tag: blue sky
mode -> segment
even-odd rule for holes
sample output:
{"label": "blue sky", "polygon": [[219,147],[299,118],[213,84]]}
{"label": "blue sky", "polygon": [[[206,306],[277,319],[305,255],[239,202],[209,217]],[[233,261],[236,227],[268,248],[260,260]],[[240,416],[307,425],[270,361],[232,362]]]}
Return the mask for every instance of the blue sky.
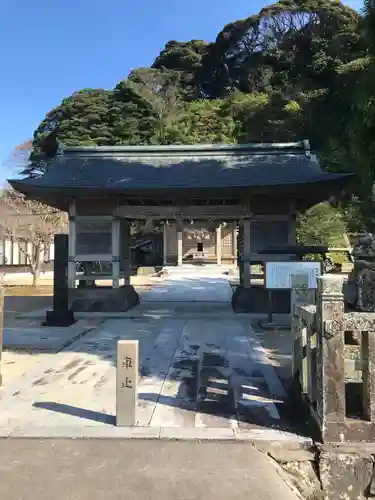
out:
{"label": "blue sky", "polygon": [[[60,103],[63,98],[82,88],[111,88],[128,74],[132,68],[150,65],[169,39],[186,40],[194,39],[213,40],[218,32],[225,24],[258,12],[260,8],[272,2],[253,0],[191,0],[184,2],[177,0],[142,1],[112,0],[0,0],[0,46],[2,47],[0,89],[0,162],[3,178],[9,155],[13,147],[32,137],[33,132],[48,111]],[[362,0],[348,0],[346,3],[357,9],[362,7]]]}

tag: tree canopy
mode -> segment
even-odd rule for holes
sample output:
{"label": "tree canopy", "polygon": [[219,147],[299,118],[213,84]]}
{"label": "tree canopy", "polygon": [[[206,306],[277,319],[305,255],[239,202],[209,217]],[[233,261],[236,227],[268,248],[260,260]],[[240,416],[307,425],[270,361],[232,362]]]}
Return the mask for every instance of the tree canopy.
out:
{"label": "tree canopy", "polygon": [[281,0],[262,9],[259,13],[226,25],[212,42],[197,40],[183,41],[169,40],[150,68],[137,68],[111,90],[85,89],[77,91],[48,113],[35,132],[29,164],[24,172],[28,175],[37,175],[57,152],[59,142],[69,145],[89,145],[215,143],[244,143],[254,141],[286,141],[308,138],[327,168],[336,171],[356,170],[360,179],[355,195],[361,200],[369,221],[373,218],[368,204],[369,188],[375,178],[375,91],[373,83],[375,72],[375,0],[365,0],[364,12],[360,14],[337,0]]}

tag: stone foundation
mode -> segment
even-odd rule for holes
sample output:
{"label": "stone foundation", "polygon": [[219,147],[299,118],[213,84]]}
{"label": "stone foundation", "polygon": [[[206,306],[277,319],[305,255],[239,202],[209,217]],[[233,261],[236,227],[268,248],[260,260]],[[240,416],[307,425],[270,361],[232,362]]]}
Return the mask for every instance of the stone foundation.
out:
{"label": "stone foundation", "polygon": [[75,312],[124,312],[136,306],[139,302],[139,296],[132,285],[127,285],[119,288],[99,287],[70,289],[69,291],[70,309]]}
{"label": "stone foundation", "polygon": [[347,445],[339,444],[321,445],[317,444],[308,449],[291,449],[288,445],[280,443],[279,447],[275,449],[264,450],[269,456],[277,462],[287,475],[284,479],[293,487],[301,493],[302,497],[308,500],[362,500],[374,498],[374,483],[373,479],[374,463],[374,446],[369,449],[359,445]]}
{"label": "stone foundation", "polygon": [[373,262],[359,261],[355,263],[355,268],[357,287],[357,307],[362,311],[371,312],[375,312],[375,263]]}
{"label": "stone foundation", "polygon": [[344,292],[346,301],[360,310],[364,312],[375,312],[375,262],[371,262],[363,260],[359,260],[354,263],[354,267],[353,271],[349,273],[347,283]]}
{"label": "stone foundation", "polygon": [[[253,286],[249,288],[245,288],[241,286],[238,286],[233,294],[232,301],[232,306],[234,311],[240,313],[250,313],[267,314],[269,306],[268,303],[268,291],[261,286]],[[290,290],[278,290],[272,292],[272,312],[276,314],[290,314]]]}

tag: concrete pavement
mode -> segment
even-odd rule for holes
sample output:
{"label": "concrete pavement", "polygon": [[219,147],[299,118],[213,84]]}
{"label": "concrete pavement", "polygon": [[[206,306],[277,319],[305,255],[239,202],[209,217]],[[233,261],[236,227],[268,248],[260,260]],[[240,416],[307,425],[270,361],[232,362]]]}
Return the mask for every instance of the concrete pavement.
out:
{"label": "concrete pavement", "polygon": [[157,441],[50,440],[46,441],[14,439],[1,441],[0,468],[0,498],[5,500],[51,500],[159,500],[242,500],[246,498],[253,500],[300,500],[300,496],[291,489],[285,481],[285,477],[268,457],[248,444]]}
{"label": "concrete pavement", "polygon": [[[113,425],[115,413],[116,345],[119,339],[139,340],[140,376],[137,424],[140,428],[152,427],[161,435],[160,429],[181,429],[190,436],[201,436],[199,429],[217,429],[217,437],[226,437],[256,429],[269,436],[271,428],[277,436],[283,431],[295,431],[283,415],[286,395],[274,368],[269,361],[250,324],[249,318],[234,313],[231,307],[231,291],[227,276],[219,269],[212,267],[207,269],[190,266],[172,271],[166,279],[143,296],[139,307],[131,310],[121,319],[109,319],[57,354],[42,358],[33,370],[25,372],[13,383],[5,385],[0,403],[0,431],[3,436],[27,436],[50,437],[87,436],[92,432],[92,437],[107,436],[121,437]],[[48,327],[42,333],[48,339]]]}

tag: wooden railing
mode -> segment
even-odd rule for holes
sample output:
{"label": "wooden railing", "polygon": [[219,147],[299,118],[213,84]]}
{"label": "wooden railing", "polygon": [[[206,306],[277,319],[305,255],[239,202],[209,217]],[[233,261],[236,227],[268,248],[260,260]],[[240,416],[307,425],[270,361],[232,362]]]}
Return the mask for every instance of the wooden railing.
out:
{"label": "wooden railing", "polygon": [[375,441],[375,313],[351,312],[344,312],[344,297],[342,292],[343,280],[339,275],[325,275],[320,277],[316,305],[298,306],[294,312],[292,321],[294,337],[293,368],[294,378],[299,380],[302,396],[309,406],[311,413],[319,424],[323,441],[335,442],[348,441],[362,441],[371,442]]}

